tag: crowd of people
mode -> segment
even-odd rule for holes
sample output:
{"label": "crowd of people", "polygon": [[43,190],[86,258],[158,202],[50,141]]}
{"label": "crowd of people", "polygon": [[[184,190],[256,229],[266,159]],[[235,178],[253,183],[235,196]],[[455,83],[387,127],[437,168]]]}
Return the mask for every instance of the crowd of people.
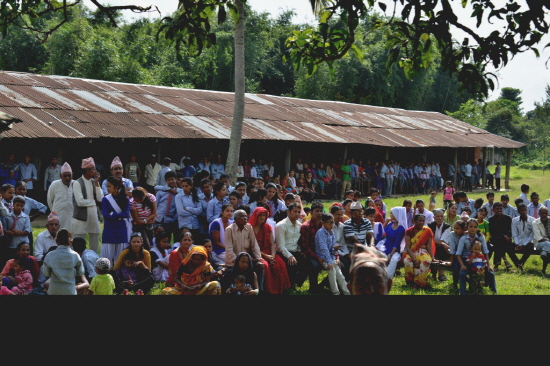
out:
{"label": "crowd of people", "polygon": [[[547,205],[539,203],[539,196],[524,185],[521,196],[512,207],[506,193],[496,202],[494,192],[487,193],[487,201],[469,199],[466,194],[476,186],[500,187],[500,164],[490,173],[490,162],[464,163],[456,173],[459,187],[453,188],[455,169],[450,163],[442,173],[438,162],[411,164],[407,167],[392,161],[363,165],[350,158],[343,164],[305,164],[299,159],[288,173],[278,175],[273,162],[246,160],[237,167],[237,184],[232,186],[219,155],[212,164],[206,156],[195,167],[188,153],[176,164],[166,157],[159,165],[154,155],[143,171],[133,155],[125,166],[117,156],[111,162],[108,176],[102,180],[93,157],[82,159],[77,180],[69,163],[58,166],[54,158],[44,173],[44,187],[47,192],[47,206],[34,199],[38,179],[28,156],[18,165],[11,154],[0,166],[2,204],[0,208],[0,262],[3,294],[147,294],[158,281],[167,284],[161,294],[192,295],[233,295],[284,294],[309,282],[310,293],[321,293],[326,286],[332,294],[386,294],[391,291],[393,279],[402,266],[406,283],[415,288],[426,288],[431,280],[448,281],[443,268],[451,269],[453,285],[462,294],[467,294],[467,284],[478,281],[497,293],[494,273],[504,260],[505,269],[511,268],[508,257],[521,272],[526,259],[537,249],[543,259],[542,274],[546,275],[547,255],[550,250],[550,230]],[[423,193],[432,192],[428,208],[422,200],[405,199],[402,206],[387,209],[382,197],[390,197],[394,193]],[[46,229],[33,240],[32,221],[43,214],[48,214]],[[326,208],[316,198],[333,198],[339,201]],[[436,209],[436,196],[441,190],[445,209]],[[320,271],[327,271],[326,280],[318,281]],[[486,182],[482,183],[482,169],[486,169]],[[306,208],[301,201],[313,202]],[[361,196],[368,196],[363,206]]]}

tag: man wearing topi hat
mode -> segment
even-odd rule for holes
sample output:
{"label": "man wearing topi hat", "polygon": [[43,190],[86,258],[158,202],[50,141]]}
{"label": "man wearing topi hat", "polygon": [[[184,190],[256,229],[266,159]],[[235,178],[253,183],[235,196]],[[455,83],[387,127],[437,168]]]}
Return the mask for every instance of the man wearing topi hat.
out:
{"label": "man wearing topi hat", "polygon": [[[131,180],[123,177],[123,166],[121,161],[117,155],[113,160],[111,164],[110,171],[112,176],[116,177],[117,179],[122,180],[126,190],[127,195],[131,198],[131,193],[133,189],[133,184]],[[105,196],[109,194],[107,190],[107,180],[105,179],[102,184],[102,191]]]}
{"label": "man wearing topi hat", "polygon": [[37,236],[35,246],[34,257],[38,262],[42,262],[44,256],[52,246],[53,247],[57,246],[56,239],[56,235],[60,228],[59,218],[56,212],[52,211],[48,217],[48,220],[46,226],[46,230],[42,232]]}
{"label": "man wearing topi hat", "polygon": [[70,230],[72,225],[73,208],[72,195],[70,188],[74,181],[72,178],[72,170],[69,164],[66,161],[61,168],[60,177],[61,178],[52,182],[48,189],[47,196],[47,203],[51,212],[56,212],[59,220],[59,228],[65,228]]}
{"label": "man wearing topi hat", "polygon": [[81,237],[85,238],[87,233],[89,235],[88,240],[90,249],[97,253],[99,245],[100,229],[99,209],[97,204],[101,202],[103,195],[99,183],[99,173],[96,171],[94,159],[92,157],[82,160],[82,176],[72,183],[73,199],[73,208],[72,233],[73,237]]}

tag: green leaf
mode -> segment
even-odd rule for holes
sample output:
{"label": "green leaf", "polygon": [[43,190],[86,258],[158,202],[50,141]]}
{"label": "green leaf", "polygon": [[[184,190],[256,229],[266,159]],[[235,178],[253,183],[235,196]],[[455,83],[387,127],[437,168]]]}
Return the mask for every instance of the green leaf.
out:
{"label": "green leaf", "polygon": [[379,2],[378,4],[382,11],[385,12],[386,12],[386,9],[387,7],[385,3]]}
{"label": "green leaf", "polygon": [[222,24],[225,20],[227,15],[224,4],[223,6],[221,3],[218,9],[218,24]]}

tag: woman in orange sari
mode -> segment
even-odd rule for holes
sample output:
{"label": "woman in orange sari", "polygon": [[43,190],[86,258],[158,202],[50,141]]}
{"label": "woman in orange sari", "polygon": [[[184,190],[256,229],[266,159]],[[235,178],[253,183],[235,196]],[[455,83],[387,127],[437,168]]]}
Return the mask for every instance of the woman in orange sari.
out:
{"label": "woman in orange sari", "polygon": [[276,252],[277,247],[274,242],[274,235],[272,227],[267,222],[267,218],[269,214],[268,210],[262,207],[257,207],[252,214],[248,222],[253,228],[255,236],[261,252],[264,268],[264,287],[265,291],[271,294],[282,294],[286,289],[291,287],[290,281],[285,262]]}
{"label": "woman in orange sari", "polygon": [[221,295],[221,288],[218,281],[210,281],[213,269],[207,260],[208,256],[206,249],[202,246],[194,246],[190,249],[189,253],[182,262],[175,278],[176,287],[170,287],[163,289],[161,294],[166,295]]}
{"label": "woman in orange sari", "polygon": [[413,226],[406,230],[405,235],[406,249],[403,256],[406,283],[416,288],[424,288],[427,284],[430,271],[430,265],[435,254],[435,243],[433,239],[433,233],[429,227],[424,226],[425,220],[425,215],[418,214],[414,216],[413,222]]}

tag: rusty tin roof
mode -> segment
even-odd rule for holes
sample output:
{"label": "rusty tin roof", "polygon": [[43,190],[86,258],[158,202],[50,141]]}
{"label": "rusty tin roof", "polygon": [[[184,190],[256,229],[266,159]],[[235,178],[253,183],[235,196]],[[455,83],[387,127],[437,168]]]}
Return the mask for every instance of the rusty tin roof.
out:
{"label": "rusty tin roof", "polygon": [[[23,121],[4,134],[3,138],[94,138],[103,137],[126,138],[192,138],[229,139],[233,112],[233,93],[102,81],[60,76],[52,76],[10,72],[1,72],[0,77],[0,110],[17,117]],[[519,148],[525,144],[493,134],[437,112],[416,111],[331,101],[318,101],[258,94],[246,94],[243,139],[352,143],[392,147],[486,147]]]}

